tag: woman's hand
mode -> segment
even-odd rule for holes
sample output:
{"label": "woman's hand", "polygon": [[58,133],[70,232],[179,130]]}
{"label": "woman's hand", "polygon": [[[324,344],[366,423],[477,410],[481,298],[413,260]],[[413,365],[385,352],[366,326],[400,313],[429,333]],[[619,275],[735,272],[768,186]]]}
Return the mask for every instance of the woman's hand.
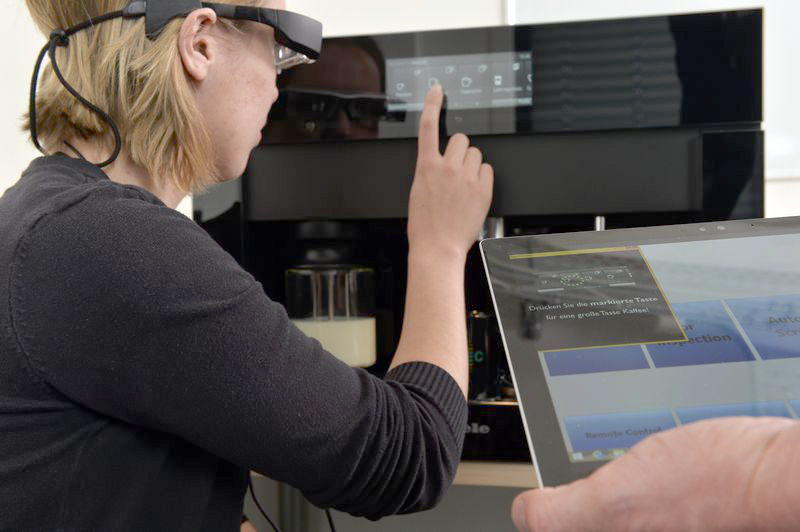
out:
{"label": "woman's hand", "polygon": [[439,152],[439,120],[443,98],[442,88],[437,86],[428,93],[421,118],[417,167],[410,194],[408,227],[409,249],[407,295],[402,332],[391,368],[410,362],[418,361],[437,365],[451,375],[466,398],[468,378],[464,283],[465,256],[478,236],[489,209],[493,186],[493,170],[488,164],[484,164],[479,150],[470,147],[466,136],[458,134],[451,139],[444,155]]}
{"label": "woman's hand", "polygon": [[494,175],[492,167],[484,163],[482,154],[476,147],[470,147],[468,138],[463,133],[452,136],[443,156],[439,151],[439,120],[443,98],[442,87],[436,86],[429,91],[422,114],[420,126],[418,156],[415,178],[410,192],[408,234],[411,251],[440,252],[465,257],[479,235],[491,203]]}

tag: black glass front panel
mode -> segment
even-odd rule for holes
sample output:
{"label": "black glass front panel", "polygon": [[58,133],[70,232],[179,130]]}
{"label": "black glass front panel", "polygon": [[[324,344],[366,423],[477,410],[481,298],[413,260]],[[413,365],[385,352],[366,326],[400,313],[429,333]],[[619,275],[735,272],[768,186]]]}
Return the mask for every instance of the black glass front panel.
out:
{"label": "black glass front panel", "polygon": [[415,138],[420,111],[428,87],[439,82],[448,94],[447,131],[471,134],[504,134],[757,123],[762,120],[762,11],[756,10],[741,11],[558,24],[437,31],[325,39],[321,61],[287,71],[279,78],[282,94],[272,111],[264,143],[300,143],[337,140]]}
{"label": "black glass front panel", "polygon": [[[763,216],[763,133],[759,131],[712,132],[703,134],[688,127],[664,130],[593,132],[546,135],[475,136],[471,138],[495,168],[495,187],[491,216],[607,215],[609,228]],[[254,151],[244,185],[246,201],[245,216],[247,220],[360,219],[405,218],[416,156],[416,141],[408,139],[362,143],[322,143],[265,147]]]}

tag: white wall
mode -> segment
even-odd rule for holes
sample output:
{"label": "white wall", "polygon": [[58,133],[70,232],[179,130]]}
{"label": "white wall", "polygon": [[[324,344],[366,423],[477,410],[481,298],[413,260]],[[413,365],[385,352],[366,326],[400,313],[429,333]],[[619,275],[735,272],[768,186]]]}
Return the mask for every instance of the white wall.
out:
{"label": "white wall", "polygon": [[505,0],[400,0],[396,1],[378,0],[287,0],[287,9],[308,15],[323,21],[325,37],[347,35],[401,32],[434,29],[444,29],[498,25],[505,22]]}
{"label": "white wall", "polygon": [[540,0],[509,0],[509,22],[522,24],[685,13],[759,7],[764,7],[764,128],[766,132],[766,197],[767,217],[800,215],[800,104],[797,97],[800,92],[800,64],[796,52],[796,24],[800,17],[800,3],[796,0],[649,0],[645,1],[623,0],[562,0],[555,2]]}
{"label": "white wall", "polygon": [[29,95],[30,80],[37,53],[44,44],[45,39],[34,26],[22,0],[3,0],[2,30],[0,30],[0,48],[2,56],[1,66],[4,80],[0,84],[0,102],[4,102],[0,108],[0,194],[18,179],[20,174],[38,153],[28,140],[28,134],[21,131],[23,113],[27,110]]}

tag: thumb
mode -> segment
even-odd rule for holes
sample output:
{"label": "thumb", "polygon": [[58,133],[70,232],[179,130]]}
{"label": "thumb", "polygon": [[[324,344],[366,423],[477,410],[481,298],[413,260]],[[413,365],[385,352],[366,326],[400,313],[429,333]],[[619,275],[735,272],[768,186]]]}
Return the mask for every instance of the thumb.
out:
{"label": "thumb", "polygon": [[568,532],[597,531],[599,525],[597,511],[598,506],[597,494],[586,489],[586,481],[582,480],[572,484],[556,488],[542,488],[525,492],[516,497],[512,506],[512,518],[515,525],[521,532]]}

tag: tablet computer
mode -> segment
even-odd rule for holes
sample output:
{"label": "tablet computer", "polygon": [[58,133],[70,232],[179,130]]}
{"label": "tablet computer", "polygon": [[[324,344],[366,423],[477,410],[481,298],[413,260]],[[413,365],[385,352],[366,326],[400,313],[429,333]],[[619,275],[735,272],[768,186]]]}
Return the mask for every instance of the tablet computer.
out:
{"label": "tablet computer", "polygon": [[783,218],[487,239],[480,247],[534,465],[540,486],[556,486],[584,477],[650,435],[699,420],[723,416],[779,416],[797,419],[800,412],[800,218]]}

